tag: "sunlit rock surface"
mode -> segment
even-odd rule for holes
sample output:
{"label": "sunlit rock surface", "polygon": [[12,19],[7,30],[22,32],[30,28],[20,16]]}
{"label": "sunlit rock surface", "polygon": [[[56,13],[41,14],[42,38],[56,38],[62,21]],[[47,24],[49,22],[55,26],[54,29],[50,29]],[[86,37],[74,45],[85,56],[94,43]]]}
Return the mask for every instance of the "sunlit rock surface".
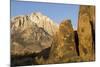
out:
{"label": "sunlit rock surface", "polygon": [[78,25],[78,30],[79,44],[80,57],[84,60],[82,61],[90,61],[94,60],[94,55],[95,51],[94,53],[95,49],[95,46],[94,48],[95,44],[95,7],[93,6],[82,6],[84,5],[80,6],[79,16]]}

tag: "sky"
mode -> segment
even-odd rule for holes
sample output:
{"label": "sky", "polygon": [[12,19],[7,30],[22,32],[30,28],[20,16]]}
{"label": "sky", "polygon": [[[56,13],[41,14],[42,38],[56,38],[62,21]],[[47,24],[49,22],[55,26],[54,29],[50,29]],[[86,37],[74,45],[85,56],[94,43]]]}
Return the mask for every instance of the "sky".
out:
{"label": "sky", "polygon": [[11,17],[17,16],[20,15],[30,14],[34,12],[40,12],[44,15],[48,16],[50,18],[55,22],[58,24],[60,24],[60,22],[66,19],[70,19],[72,23],[74,29],[78,28],[77,27],[78,17],[79,9],[79,5],[68,4],[64,4],[52,3],[46,3],[40,2],[42,3],[38,2],[31,2],[19,1],[11,0]]}

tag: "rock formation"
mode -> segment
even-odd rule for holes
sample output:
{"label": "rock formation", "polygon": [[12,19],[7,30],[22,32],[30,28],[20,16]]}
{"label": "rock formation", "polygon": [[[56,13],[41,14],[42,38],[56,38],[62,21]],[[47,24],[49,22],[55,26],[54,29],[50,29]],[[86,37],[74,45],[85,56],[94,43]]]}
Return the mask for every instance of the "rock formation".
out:
{"label": "rock formation", "polygon": [[52,44],[50,52],[49,57],[46,61],[44,60],[42,59],[44,58],[37,59],[38,63],[41,64],[46,64],[50,63],[48,64],[55,63],[62,63],[66,62],[77,61],[78,53],[77,55],[76,49],[74,37],[74,31],[72,27],[71,22],[70,20],[66,20],[62,21],[59,27],[59,29],[55,35],[53,36],[54,40],[53,38],[53,44]]}
{"label": "rock formation", "polygon": [[79,44],[80,57],[81,57],[83,61],[90,61],[94,60],[94,52],[95,48],[94,50],[94,43],[95,45],[94,41],[95,43],[94,37],[95,39],[95,33],[94,35],[95,31],[94,32],[95,28],[95,7],[93,6],[87,6],[81,5],[80,8],[79,15],[78,26],[78,30]]}
{"label": "rock formation", "polygon": [[33,13],[29,16],[31,21],[37,24],[39,28],[40,27],[41,27],[47,32],[51,35],[55,34],[56,30],[57,30],[58,26],[55,22],[54,24],[54,21],[53,21],[49,18],[46,16],[45,16],[38,12],[39,13]]}
{"label": "rock formation", "polygon": [[[59,27],[59,29],[55,36],[54,35],[54,39],[56,43],[52,46],[54,48],[50,50],[52,50],[51,53],[52,54],[55,56],[55,58],[61,59],[61,58],[65,59],[64,58],[68,59],[66,58],[70,59],[69,58],[77,56],[75,44],[74,36],[74,32],[72,27],[71,22],[70,20],[66,20],[62,21]],[[61,62],[64,60],[60,60]],[[54,53],[55,54],[53,54],[53,53]],[[51,56],[52,56],[52,55],[51,54]]]}
{"label": "rock formation", "polygon": [[87,6],[81,5],[80,7],[78,21],[78,26],[77,30],[74,30],[71,23],[71,20],[65,20],[61,22],[59,26],[49,18],[46,16],[40,13],[33,13],[29,15],[24,15],[18,16],[11,18],[11,54],[11,61],[13,66],[19,65],[42,64],[49,64],[60,63],[71,62],[88,61],[94,61],[95,59],[95,6]]}
{"label": "rock formation", "polygon": [[[53,40],[52,35],[53,37],[53,35],[56,31],[58,27],[56,26],[58,25],[54,24],[54,22],[47,17],[39,13],[32,13],[31,15],[19,16],[13,17],[11,20],[11,50],[12,64],[14,65],[18,65],[29,64],[25,62],[29,62],[31,61],[26,59],[32,58],[31,59],[31,60],[35,58],[37,56],[45,55],[49,53],[48,51],[50,50],[47,50],[51,47]],[[21,62],[19,58],[21,57],[23,58]]]}
{"label": "rock formation", "polygon": [[[52,43],[52,35],[50,34],[53,34],[57,28],[55,24],[53,24],[52,20],[51,20],[45,16],[41,16],[43,15],[39,13],[33,13],[32,16],[33,20],[30,18],[31,16],[32,15],[28,16],[18,16],[11,19],[11,52],[13,53],[10,53],[15,55],[16,54],[22,55],[26,53],[35,53],[33,52],[37,53],[46,48],[50,47]],[[53,29],[50,28],[55,28]]]}

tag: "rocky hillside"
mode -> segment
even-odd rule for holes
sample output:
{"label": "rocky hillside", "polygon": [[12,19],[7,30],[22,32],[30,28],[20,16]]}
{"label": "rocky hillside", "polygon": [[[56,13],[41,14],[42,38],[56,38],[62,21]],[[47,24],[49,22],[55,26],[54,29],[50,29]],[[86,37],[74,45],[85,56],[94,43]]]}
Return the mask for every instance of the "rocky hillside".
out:
{"label": "rocky hillside", "polygon": [[17,55],[15,54],[20,55],[24,55],[26,53],[30,53],[28,54],[33,53],[37,53],[42,51],[42,50],[47,48],[51,46],[52,42],[52,35],[56,32],[57,28],[58,28],[56,24],[54,24],[54,22],[48,18],[49,17],[43,15],[39,13],[32,13],[31,15],[21,16],[17,16],[11,19],[11,54],[13,55]]}
{"label": "rocky hillside", "polygon": [[[27,60],[29,59],[30,55],[34,56],[32,59],[36,58],[35,57],[36,56],[40,56],[44,54],[44,57],[47,53],[48,55],[48,50],[51,46],[53,42],[53,34],[55,34],[58,29],[58,25],[55,24],[51,19],[46,16],[41,14],[42,13],[33,13],[29,15],[24,15],[13,17],[11,20],[11,51],[12,65],[21,65],[19,64],[24,65],[22,64],[26,62],[28,61],[30,65],[30,60]],[[22,61],[18,61],[20,60],[19,57],[23,57],[23,60]],[[23,56],[26,56],[24,60],[24,58]],[[25,60],[26,59],[27,59],[26,61]],[[28,64],[27,62],[26,64]]]}

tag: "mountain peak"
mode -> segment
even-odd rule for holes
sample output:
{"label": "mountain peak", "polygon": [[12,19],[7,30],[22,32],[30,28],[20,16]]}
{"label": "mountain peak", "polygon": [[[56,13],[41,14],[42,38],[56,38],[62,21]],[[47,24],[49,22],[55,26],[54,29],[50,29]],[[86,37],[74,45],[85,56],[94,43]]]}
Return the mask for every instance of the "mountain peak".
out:
{"label": "mountain peak", "polygon": [[53,35],[56,31],[58,27],[57,24],[48,17],[44,15],[39,12],[35,13],[32,13],[30,16],[30,20],[35,23],[40,27],[44,28],[45,32],[46,31],[51,35]]}
{"label": "mountain peak", "polygon": [[[39,27],[43,28],[43,29],[51,35],[55,34],[56,30],[58,29],[58,25],[48,17],[39,12],[35,12],[27,15],[24,15],[16,16],[11,19],[11,22],[17,22],[16,24],[14,23],[16,27],[17,26],[22,26],[23,24],[23,27],[30,25],[28,24],[32,25],[34,23]],[[17,27],[17,28],[18,28],[19,27]]]}

